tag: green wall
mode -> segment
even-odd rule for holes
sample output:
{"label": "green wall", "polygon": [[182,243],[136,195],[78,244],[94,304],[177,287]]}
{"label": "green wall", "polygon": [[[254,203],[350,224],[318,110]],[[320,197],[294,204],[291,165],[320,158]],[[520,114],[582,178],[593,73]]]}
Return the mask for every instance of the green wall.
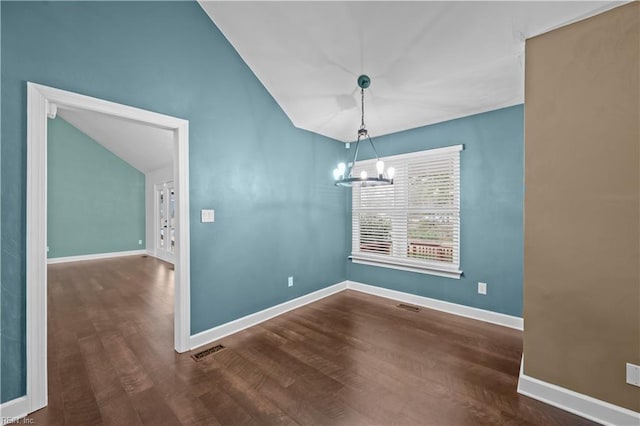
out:
{"label": "green wall", "polygon": [[[145,238],[145,177],[142,173],[109,151],[101,145],[59,117],[48,121],[48,234],[49,258],[116,252],[143,249]],[[143,241],[142,245],[137,244],[139,240]]]}

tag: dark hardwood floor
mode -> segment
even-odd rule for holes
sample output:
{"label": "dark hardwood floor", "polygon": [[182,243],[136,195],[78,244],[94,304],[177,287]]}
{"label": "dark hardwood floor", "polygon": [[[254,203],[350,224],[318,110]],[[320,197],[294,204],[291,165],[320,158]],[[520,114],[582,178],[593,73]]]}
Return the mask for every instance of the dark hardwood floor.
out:
{"label": "dark hardwood floor", "polygon": [[352,291],[341,292],[219,341],[227,348],[196,362],[187,354],[173,352],[173,271],[160,260],[138,257],[49,265],[49,299],[48,330],[49,406],[29,416],[36,425],[229,425],[233,424],[368,425],[584,425],[593,423],[515,393],[522,346],[521,332],[425,309],[415,313],[397,307],[397,302]]}

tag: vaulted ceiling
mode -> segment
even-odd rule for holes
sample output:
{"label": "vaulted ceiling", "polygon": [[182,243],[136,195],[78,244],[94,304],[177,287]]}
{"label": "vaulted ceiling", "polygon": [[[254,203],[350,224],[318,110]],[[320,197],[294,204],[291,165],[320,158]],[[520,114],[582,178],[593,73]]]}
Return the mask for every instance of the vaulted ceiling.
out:
{"label": "vaulted ceiling", "polygon": [[86,110],[68,109],[62,107],[57,110],[59,116],[129,164],[143,173],[147,173],[162,168],[172,166],[174,157],[173,150],[174,145],[173,140],[174,135],[172,131],[101,113]]}
{"label": "vaulted ceiling", "polygon": [[354,141],[360,121],[360,98],[355,79],[363,73],[371,77],[372,83],[365,96],[367,126],[372,136],[387,134],[521,103],[524,99],[524,43],[526,39],[571,22],[588,17],[624,3],[599,1],[579,2],[359,2],[235,2],[199,1],[202,7],[286,113],[295,126],[346,142]]}

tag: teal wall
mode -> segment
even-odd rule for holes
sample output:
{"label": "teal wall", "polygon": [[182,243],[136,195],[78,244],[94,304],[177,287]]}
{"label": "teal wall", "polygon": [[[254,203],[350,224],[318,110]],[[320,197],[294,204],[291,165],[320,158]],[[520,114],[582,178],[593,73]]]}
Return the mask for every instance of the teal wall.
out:
{"label": "teal wall", "polygon": [[[461,153],[461,268],[463,275],[460,280],[347,262],[347,279],[354,281],[511,315],[522,316],[523,279],[524,123],[524,107],[520,105],[376,138],[374,142],[380,157],[464,143],[464,149]],[[488,283],[488,295],[477,295],[478,281]],[[370,148],[361,146],[362,159],[371,158]],[[349,234],[347,244],[351,246]]]}
{"label": "teal wall", "polygon": [[[0,245],[0,309],[4,310],[4,305],[2,297],[2,260],[3,254]],[[4,366],[2,363],[3,344],[2,343],[2,314],[0,311],[0,380],[1,378],[1,371]],[[1,51],[2,39],[1,23],[2,21],[2,8],[0,5],[0,49]],[[1,160],[2,156],[1,149],[0,150],[0,187],[2,187],[2,162]],[[2,387],[0,382],[0,403],[5,401],[2,397]],[[2,197],[0,197],[0,218],[2,217]],[[0,140],[2,133],[2,120],[0,119]],[[0,71],[2,68],[2,56],[0,50]],[[2,116],[2,103],[0,98],[0,117]],[[1,225],[2,221],[0,220],[0,241],[2,240],[1,233]],[[0,86],[1,88],[1,81]]]}
{"label": "teal wall", "polygon": [[[26,81],[35,82],[190,120],[191,321],[193,334],[346,279],[346,192],[334,187],[330,173],[345,153],[344,144],[292,127],[290,121],[196,2],[13,2],[1,1],[1,44],[2,124],[1,133],[2,252],[1,371],[0,402],[25,394],[25,237],[26,175]],[[201,208],[215,208],[217,222],[203,225],[198,221]],[[287,276],[294,276],[294,287],[287,288]]]}
{"label": "teal wall", "polygon": [[[48,193],[47,240],[50,258],[144,249],[145,235],[145,175],[113,154],[88,136],[61,118],[48,119]],[[142,245],[137,244],[139,240],[143,241]]]}

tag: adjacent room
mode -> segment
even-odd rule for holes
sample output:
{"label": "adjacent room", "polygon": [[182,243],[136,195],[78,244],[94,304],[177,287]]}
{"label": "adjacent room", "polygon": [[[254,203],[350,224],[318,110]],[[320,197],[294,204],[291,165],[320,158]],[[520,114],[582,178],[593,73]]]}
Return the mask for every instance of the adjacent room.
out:
{"label": "adjacent room", "polygon": [[485,2],[272,2],[164,1],[30,2],[0,1],[1,138],[0,405],[2,423],[53,425],[172,425],[289,424],[312,425],[640,425],[640,3],[623,1]]}

